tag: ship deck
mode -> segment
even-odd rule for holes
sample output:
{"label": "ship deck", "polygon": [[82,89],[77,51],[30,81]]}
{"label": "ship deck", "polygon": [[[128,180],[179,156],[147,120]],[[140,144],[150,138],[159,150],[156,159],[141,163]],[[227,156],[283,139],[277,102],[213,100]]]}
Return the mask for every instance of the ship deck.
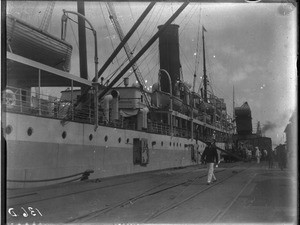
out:
{"label": "ship deck", "polygon": [[7,213],[7,224],[30,223],[57,223],[61,224],[76,223],[163,223],[206,223],[292,223],[296,221],[297,208],[293,196],[296,192],[297,178],[293,170],[289,168],[283,171],[276,168],[269,169],[266,161],[259,164],[252,162],[238,162],[234,163],[221,163],[215,171],[217,181],[210,185],[206,185],[206,169],[204,165],[142,173],[116,177],[69,183],[38,188],[18,189],[7,190]]}

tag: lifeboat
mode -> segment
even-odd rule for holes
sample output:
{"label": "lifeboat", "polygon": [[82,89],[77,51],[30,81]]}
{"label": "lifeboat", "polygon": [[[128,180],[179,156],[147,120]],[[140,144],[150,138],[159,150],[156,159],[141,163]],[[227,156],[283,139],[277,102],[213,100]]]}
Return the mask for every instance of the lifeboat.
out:
{"label": "lifeboat", "polygon": [[24,57],[44,64],[61,70],[69,72],[70,68],[70,64],[72,51],[72,46],[66,42],[39,29],[11,15],[7,15],[7,50],[13,53]]}
{"label": "lifeboat", "polygon": [[[169,93],[164,92],[156,90],[152,93],[151,101],[152,99],[152,104],[158,107],[163,109],[170,108],[170,100],[171,98]],[[175,111],[179,111],[179,113],[182,109],[183,103],[181,99],[175,96],[172,97],[173,101],[173,110]]]}

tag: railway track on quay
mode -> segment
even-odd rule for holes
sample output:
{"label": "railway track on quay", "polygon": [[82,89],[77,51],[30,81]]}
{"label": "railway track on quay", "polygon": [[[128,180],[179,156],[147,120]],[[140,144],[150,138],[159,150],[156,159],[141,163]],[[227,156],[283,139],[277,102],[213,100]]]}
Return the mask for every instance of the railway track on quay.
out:
{"label": "railway track on quay", "polygon": [[[239,162],[231,164],[222,164],[221,168],[217,168],[215,171],[218,180],[210,185],[206,185],[206,178],[207,174],[206,167],[202,165],[198,166],[161,171],[157,171],[133,176],[121,177],[117,179],[105,179],[101,182],[93,181],[86,182],[77,186],[70,188],[66,185],[63,189],[56,189],[57,187],[50,187],[43,189],[43,191],[31,189],[26,193],[16,195],[10,195],[8,198],[8,208],[13,208],[33,206],[42,210],[44,216],[30,221],[29,216],[26,218],[10,218],[12,222],[28,221],[31,222],[63,223],[67,224],[96,222],[113,223],[119,222],[124,223],[150,223],[154,221],[158,221],[161,216],[168,213],[182,205],[186,204],[202,194],[225,183],[238,174],[242,173],[250,168],[252,164]],[[58,217],[55,217],[55,213],[59,210],[58,202],[63,202],[69,209],[74,208],[67,213],[58,212]],[[111,194],[111,198],[107,197]],[[73,201],[69,200],[73,197]],[[92,202],[96,204],[88,204]]]}

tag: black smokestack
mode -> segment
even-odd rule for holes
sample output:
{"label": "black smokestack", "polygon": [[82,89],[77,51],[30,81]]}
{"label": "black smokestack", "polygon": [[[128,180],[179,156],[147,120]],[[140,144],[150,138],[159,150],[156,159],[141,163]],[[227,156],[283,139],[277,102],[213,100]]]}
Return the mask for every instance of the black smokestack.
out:
{"label": "black smokestack", "polygon": [[[160,64],[160,68],[165,70],[170,74],[173,90],[172,88],[174,94],[174,87],[177,80],[180,80],[180,69],[179,46],[179,37],[178,33],[179,25],[174,24],[170,24],[166,29],[160,36],[159,39]],[[170,92],[169,81],[168,77],[166,75],[162,74],[161,79],[161,90],[165,92]],[[159,29],[163,26],[158,26],[158,30]]]}
{"label": "black smokestack", "polygon": [[265,123],[262,129],[262,134],[263,134],[268,131],[271,131],[277,127],[277,125],[276,124],[271,122],[272,121],[267,121],[266,124]]}
{"label": "black smokestack", "polygon": [[252,134],[252,120],[251,111],[249,106],[247,102],[246,102],[240,107],[235,107],[235,116],[237,129],[237,133],[243,135],[247,135]]}

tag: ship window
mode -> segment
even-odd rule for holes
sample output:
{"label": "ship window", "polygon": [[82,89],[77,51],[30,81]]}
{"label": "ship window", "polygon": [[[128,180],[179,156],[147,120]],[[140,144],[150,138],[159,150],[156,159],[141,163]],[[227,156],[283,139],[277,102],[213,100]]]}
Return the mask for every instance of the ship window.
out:
{"label": "ship window", "polygon": [[129,138],[127,138],[126,142],[128,145],[129,141]]}
{"label": "ship window", "polygon": [[163,141],[161,141],[161,146],[163,146]]}
{"label": "ship window", "polygon": [[90,142],[93,138],[93,135],[91,133],[89,136],[89,137]]}
{"label": "ship window", "polygon": [[178,148],[178,144],[177,142],[177,146]]}
{"label": "ship window", "polygon": [[67,135],[66,131],[63,131],[62,136],[63,139],[65,139]]}
{"label": "ship window", "polygon": [[107,134],[104,139],[105,141],[106,143],[108,139],[108,138]]}
{"label": "ship window", "polygon": [[31,136],[33,132],[33,128],[31,127],[29,127],[27,131],[28,136]]}
{"label": "ship window", "polygon": [[172,146],[172,143],[170,141],[170,146]]}
{"label": "ship window", "polygon": [[6,134],[10,134],[12,131],[12,127],[13,126],[10,125],[6,126],[5,130]]}
{"label": "ship window", "polygon": [[175,143],[173,143],[174,148],[175,147]]}
{"label": "ship window", "polygon": [[119,137],[118,140],[119,144],[121,141],[121,137]]}

